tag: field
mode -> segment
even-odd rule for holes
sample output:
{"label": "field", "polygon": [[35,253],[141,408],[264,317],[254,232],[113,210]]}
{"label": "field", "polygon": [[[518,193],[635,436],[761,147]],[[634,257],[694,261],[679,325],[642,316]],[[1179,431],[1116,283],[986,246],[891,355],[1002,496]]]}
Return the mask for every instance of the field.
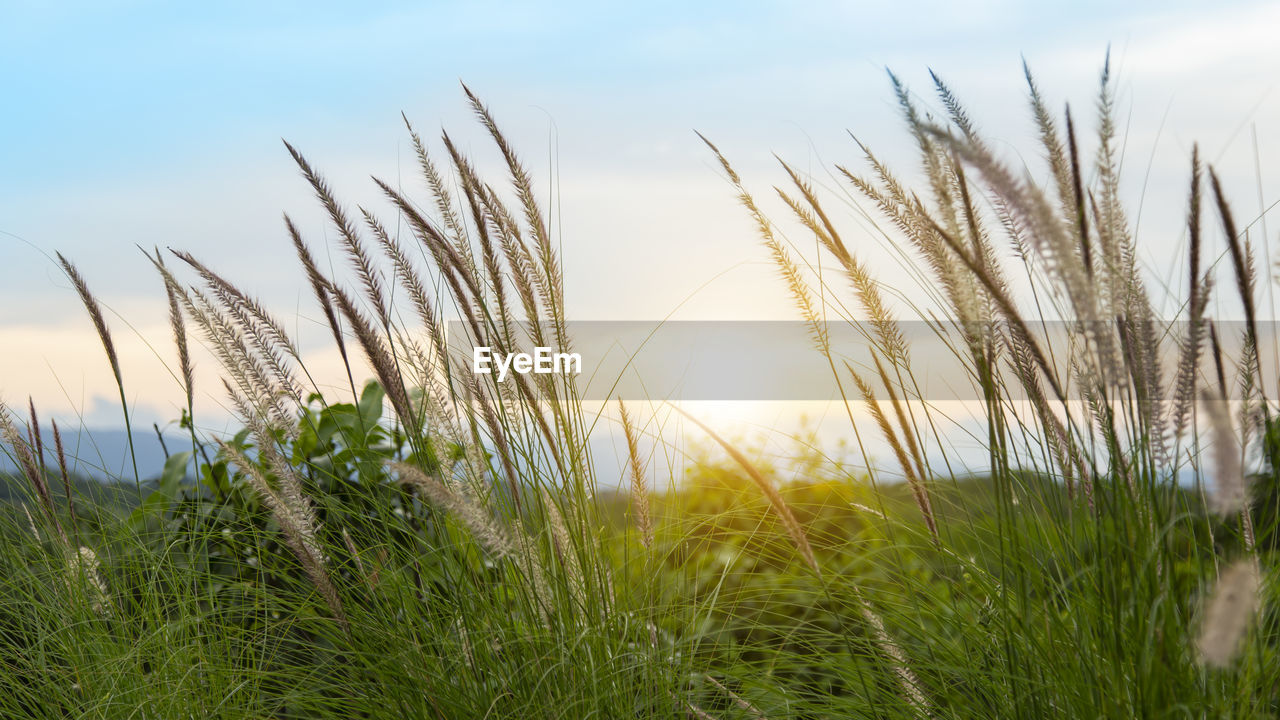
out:
{"label": "field", "polygon": [[[727,153],[705,137],[706,150],[755,226],[762,246],[845,402],[849,443],[839,450],[799,440],[786,458],[767,453],[675,404],[584,401],[573,375],[476,374],[445,338],[450,320],[499,357],[543,347],[573,351],[560,258],[534,178],[477,95],[465,99],[507,167],[506,178],[484,177],[447,134],[433,146],[405,120],[420,185],[377,182],[395,217],[346,206],[299,148],[287,145],[348,263],[331,272],[287,215],[284,228],[348,377],[346,393],[322,393],[279,315],[193,253],[156,251],[151,258],[171,314],[171,367],[184,386],[183,440],[166,461],[99,484],[71,474],[59,430],[8,388],[0,428],[13,467],[0,508],[0,716],[18,718],[806,718],[1273,717],[1280,713],[1280,621],[1275,612],[1280,521],[1280,430],[1264,326],[1273,320],[1249,220],[1237,218],[1214,170],[1195,153],[1186,159],[1187,205],[1152,210],[1185,218],[1185,293],[1151,282],[1138,261],[1130,212],[1120,199],[1113,81],[1105,69],[1090,119],[1049,109],[1028,70],[1028,118],[1040,140],[1025,168],[1008,163],[941,79],[933,89],[946,117],[929,117],[895,77],[889,85],[920,164],[900,173],[859,143],[857,161],[832,168],[844,181],[839,194],[782,160],[775,197],[788,216],[772,217]],[[955,418],[928,399],[901,322],[931,322],[964,368],[986,461],[980,473],[961,470],[948,453]],[[242,430],[230,437],[198,432],[191,350],[209,347]],[[919,284],[905,304],[858,254],[863,230],[847,221],[854,202],[908,261]],[[112,366],[127,428],[130,395],[90,273],[58,255]],[[588,440],[610,422],[630,449],[626,487],[602,478]],[[694,437],[701,452],[682,477],[663,476],[653,448],[675,444],[672,418]],[[856,366],[831,348],[832,327],[859,322],[874,361]],[[1241,322],[1216,322],[1209,309],[1231,305]],[[889,449],[881,464],[864,462],[871,443]]]}

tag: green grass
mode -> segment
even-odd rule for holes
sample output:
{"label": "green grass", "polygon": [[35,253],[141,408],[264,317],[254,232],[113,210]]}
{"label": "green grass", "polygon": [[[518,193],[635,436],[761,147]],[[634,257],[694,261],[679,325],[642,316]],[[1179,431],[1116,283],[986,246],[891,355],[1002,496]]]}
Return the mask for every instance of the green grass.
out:
{"label": "green grass", "polygon": [[[148,482],[122,477],[146,498],[110,490],[93,499],[34,447],[50,444],[3,407],[5,449],[17,462],[0,518],[0,715],[7,717],[379,718],[1270,717],[1280,712],[1275,586],[1279,429],[1257,387],[1268,380],[1256,346],[1255,270],[1215,175],[1205,202],[1198,160],[1191,165],[1188,220],[1188,289],[1182,338],[1155,311],[1119,199],[1109,77],[1104,73],[1091,163],[1070,119],[1061,127],[1031,83],[1031,107],[1047,164],[1025,177],[996,158],[948,87],[936,83],[947,124],[936,126],[895,78],[892,82],[923,167],[921,188],[910,190],[865,148],[868,175],[838,167],[848,190],[823,189],[783,164],[790,186],[777,192],[793,221],[773,221],[720,150],[710,146],[751,217],[847,403],[852,449],[883,441],[894,467],[860,472],[799,442],[793,457],[770,461],[705,427],[708,451],[683,478],[652,478],[633,448],[632,492],[600,486],[586,440],[597,418],[585,411],[572,377],[504,384],[472,374],[443,338],[445,318],[461,318],[473,343],[514,351],[530,327],[536,344],[569,348],[558,257],[529,174],[477,98],[467,95],[508,169],[508,185],[495,190],[445,135],[445,171],[410,127],[427,194],[417,198],[380,183],[398,223],[344,208],[298,150],[288,147],[331,222],[351,277],[322,272],[291,220],[285,226],[347,370],[351,397],[320,394],[285,326],[254,298],[187,253],[155,266],[167,285],[187,413],[193,410],[188,335],[211,347],[244,430],[231,439],[199,435]],[[957,420],[924,400],[898,318],[937,318],[969,372],[988,461],[982,474],[957,473],[947,433]],[[913,304],[894,297],[875,278],[826,196],[860,206],[922,284]],[[1211,217],[1218,223],[1246,324],[1243,359],[1224,358],[1209,318]],[[874,364],[852,368],[826,341],[831,323],[865,321]],[[114,366],[113,344],[85,280],[67,263]],[[1049,343],[1043,320],[1070,320],[1066,342]]]}

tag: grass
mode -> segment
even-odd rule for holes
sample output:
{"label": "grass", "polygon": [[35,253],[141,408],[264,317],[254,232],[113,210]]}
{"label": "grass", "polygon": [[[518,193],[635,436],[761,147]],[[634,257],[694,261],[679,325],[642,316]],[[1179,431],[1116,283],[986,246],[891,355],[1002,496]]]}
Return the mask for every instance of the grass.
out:
{"label": "grass", "polygon": [[[285,326],[254,297],[187,252],[151,258],[166,286],[193,446],[173,457],[136,504],[85,499],[45,441],[33,406],[27,426],[6,406],[0,416],[25,500],[4,505],[0,551],[0,712],[7,717],[699,717],[1270,717],[1280,711],[1275,593],[1278,433],[1265,398],[1253,249],[1239,233],[1217,176],[1191,157],[1187,209],[1189,268],[1181,322],[1158,316],[1120,199],[1110,75],[1103,71],[1093,158],[1086,161],[1070,112],[1059,123],[1026,73],[1044,168],[1024,173],[998,158],[948,86],[934,77],[945,120],[930,119],[896,77],[891,82],[921,160],[922,187],[912,190],[864,146],[865,171],[836,166],[845,188],[834,193],[782,163],[788,185],[775,190],[791,220],[772,220],[721,151],[707,141],[754,224],[843,396],[859,456],[876,436],[891,448],[894,467],[853,474],[842,460],[807,451],[774,463],[686,414],[716,453],[664,491],[641,455],[646,418],[619,404],[631,489],[616,493],[600,485],[586,442],[594,424],[571,377],[473,375],[445,338],[445,319],[460,318],[470,341],[507,354],[534,345],[571,348],[559,259],[530,176],[483,103],[468,90],[466,98],[506,164],[506,187],[490,185],[445,133],[441,166],[406,119],[426,190],[425,200],[377,180],[399,222],[344,207],[299,149],[286,146],[331,222],[350,275],[326,274],[290,218],[284,225],[347,371],[350,398],[322,394]],[[932,320],[966,367],[989,461],[981,476],[954,471],[947,432],[958,421],[927,401],[899,317]],[[828,206],[830,195],[881,218],[878,230],[910,260],[924,301],[903,305],[888,294]],[[243,430],[231,438],[196,433],[188,331],[212,349]],[[1208,310],[1215,287],[1206,248],[1219,237],[1245,317],[1242,357],[1229,359]],[[864,322],[874,362],[857,368],[833,352],[827,333],[840,322]],[[110,333],[80,272],[64,259],[111,359]],[[1065,340],[1050,341],[1049,321],[1066,327]]]}

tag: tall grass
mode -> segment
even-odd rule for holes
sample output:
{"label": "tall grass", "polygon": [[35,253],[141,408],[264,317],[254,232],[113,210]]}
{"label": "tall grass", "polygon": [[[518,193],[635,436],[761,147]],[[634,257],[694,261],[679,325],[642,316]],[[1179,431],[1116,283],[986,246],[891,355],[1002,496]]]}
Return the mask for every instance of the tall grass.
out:
{"label": "tall grass", "polygon": [[[505,188],[490,184],[446,133],[440,163],[406,119],[424,187],[414,194],[375,179],[398,222],[343,204],[301,150],[285,144],[325,215],[348,266],[345,277],[325,272],[292,218],[283,223],[349,380],[350,399],[323,392],[286,327],[263,303],[187,251],[151,257],[167,293],[188,415],[195,395],[187,333],[193,327],[219,362],[222,388],[243,429],[232,438],[192,436],[192,451],[174,455],[137,508],[74,499],[60,443],[58,476],[48,466],[34,406],[28,429],[1,407],[0,426],[29,498],[4,516],[0,608],[0,712],[11,717],[987,717],[1266,716],[1277,712],[1275,618],[1260,612],[1273,592],[1276,509],[1259,502],[1248,472],[1273,473],[1274,442],[1258,340],[1257,275],[1217,177],[1210,169],[1212,200],[1246,319],[1241,359],[1224,358],[1209,308],[1202,168],[1193,154],[1187,212],[1189,285],[1185,323],[1158,317],[1120,196],[1111,76],[1102,73],[1095,153],[1086,164],[1070,111],[1060,124],[1026,73],[1047,182],[1004,164],[949,87],[934,77],[945,121],[930,120],[897,77],[891,83],[921,161],[923,188],[912,190],[865,146],[866,171],[837,166],[851,201],[878,213],[936,302],[904,308],[936,323],[964,364],[984,429],[988,463],[981,478],[954,471],[945,434],[953,419],[928,401],[901,326],[903,308],[880,283],[814,182],[784,162],[779,198],[823,257],[798,248],[710,141],[833,374],[859,446],[874,432],[888,444],[898,471],[852,478],[839,463],[818,459],[798,466],[812,484],[800,486],[690,415],[729,460],[698,472],[734,497],[702,513],[698,482],[655,494],[641,447],[645,427],[618,405],[628,453],[626,497],[608,492],[587,450],[592,418],[571,376],[475,375],[447,333],[453,317],[467,342],[508,355],[536,345],[571,350],[560,261],[530,174],[475,94],[465,95],[506,169]],[[856,368],[833,349],[830,322],[866,321],[874,363]],[[106,344],[124,402],[122,378],[87,280],[64,261]],[[1212,479],[1204,498],[1179,481],[1187,472]],[[1046,333],[1052,319],[1066,323],[1065,342]]]}
{"label": "tall grass", "polygon": [[[891,624],[912,637],[911,665],[932,705],[924,713],[996,716],[1132,716],[1152,714],[1265,715],[1276,712],[1273,630],[1248,636],[1266,583],[1258,583],[1255,515],[1274,525],[1274,508],[1255,505],[1243,458],[1261,458],[1267,484],[1274,485],[1269,410],[1260,390],[1267,382],[1259,353],[1255,263],[1211,167],[1212,197],[1245,319],[1240,359],[1225,358],[1214,343],[1215,384],[1202,375],[1212,275],[1203,270],[1202,166],[1193,152],[1187,215],[1190,275],[1183,324],[1160,318],[1147,286],[1121,199],[1112,82],[1104,68],[1097,103],[1096,152],[1086,170],[1069,108],[1060,126],[1027,70],[1030,103],[1047,168],[1019,171],[998,158],[948,85],[933,76],[946,121],[930,120],[898,78],[890,76],[903,117],[918,151],[926,187],[911,191],[871,150],[861,145],[869,171],[836,168],[854,198],[871,204],[926,277],[943,321],[937,325],[965,365],[980,405],[995,505],[993,533],[974,538],[964,507],[959,524],[940,521],[933,499],[941,484],[955,480],[944,429],[953,423],[925,394],[885,291],[850,248],[810,182],[783,162],[791,187],[776,192],[826,257],[810,257],[785,244],[721,151],[707,142],[739,193],[835,377],[864,403],[909,485],[931,548],[898,542],[895,552],[944,557],[944,572],[961,574],[976,585],[956,585],[930,603],[903,605]],[[840,321],[864,320],[871,328],[872,369],[854,369],[833,355],[819,307],[833,308]],[[1207,504],[1180,483],[1187,472],[1212,479]],[[977,540],[986,550],[984,563],[954,547]],[[1046,331],[1052,321],[1066,322],[1066,339]],[[811,271],[832,261],[842,277]]]}

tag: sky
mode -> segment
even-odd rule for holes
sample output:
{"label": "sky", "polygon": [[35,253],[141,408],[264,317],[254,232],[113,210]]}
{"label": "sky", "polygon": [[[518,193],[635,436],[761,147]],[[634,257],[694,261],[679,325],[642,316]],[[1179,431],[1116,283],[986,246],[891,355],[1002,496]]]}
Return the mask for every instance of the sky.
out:
{"label": "sky", "polygon": [[[282,226],[281,212],[291,213],[314,248],[331,250],[329,230],[280,140],[292,142],[329,178],[344,201],[383,210],[369,175],[417,188],[401,112],[430,140],[444,127],[492,174],[498,159],[466,108],[463,81],[487,102],[549,199],[563,256],[571,319],[793,319],[794,312],[731,189],[695,130],[716,141],[759,195],[784,180],[775,154],[834,189],[833,166],[861,161],[850,132],[900,167],[915,163],[891,97],[886,67],[899,74],[926,107],[935,107],[928,71],[936,70],[967,103],[983,132],[1012,160],[1036,162],[1021,67],[1024,57],[1055,109],[1070,101],[1078,121],[1091,126],[1098,74],[1109,47],[1117,75],[1127,197],[1138,213],[1140,255],[1153,279],[1176,278],[1191,144],[1217,165],[1241,215],[1251,220],[1280,196],[1280,93],[1279,6],[1273,3],[1193,3],[833,2],[288,3],[0,2],[0,399],[20,405],[29,394],[45,412],[97,428],[120,424],[110,372],[77,297],[51,257],[58,250],[76,263],[108,310],[136,417],[144,424],[176,418],[182,399],[173,366],[163,287],[138,247],[184,248],[257,295],[295,325],[305,344],[324,339]],[[896,268],[868,231],[857,248],[892,281]],[[200,367],[201,404],[218,411],[211,359]],[[316,365],[336,371],[336,358],[317,350]],[[714,411],[726,418],[745,412],[732,406]],[[859,228],[852,208],[841,219]]]}

